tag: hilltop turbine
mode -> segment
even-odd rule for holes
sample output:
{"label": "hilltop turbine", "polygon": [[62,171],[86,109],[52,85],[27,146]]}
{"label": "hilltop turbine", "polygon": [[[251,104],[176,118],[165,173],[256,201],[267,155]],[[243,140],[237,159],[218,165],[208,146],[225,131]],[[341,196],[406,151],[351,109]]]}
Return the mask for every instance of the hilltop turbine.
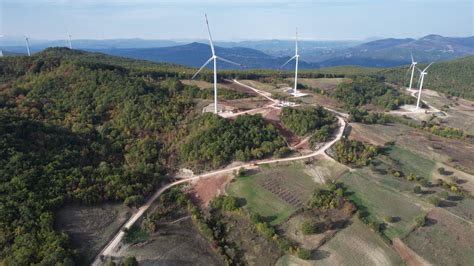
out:
{"label": "hilltop turbine", "polygon": [[298,94],[299,95],[297,91],[297,87],[298,69],[298,64],[300,55],[298,53],[298,30],[296,29],[295,55],[282,65],[282,66],[279,67],[282,68],[294,59],[295,61],[295,77],[293,94],[296,98]]}
{"label": "hilltop turbine", "polygon": [[417,63],[418,62],[415,62],[412,54],[411,53],[411,58],[412,62],[407,72],[407,75],[410,70],[411,70],[411,75],[409,87],[409,90],[413,89],[412,88],[414,73]]}
{"label": "hilltop turbine", "polygon": [[31,55],[29,44],[29,39],[26,35],[25,37],[25,41],[27,50],[28,56],[32,56]]}
{"label": "hilltop turbine", "polygon": [[73,50],[71,49],[73,49],[72,46],[71,34],[70,36],[69,32],[67,32],[68,40],[69,49]]}
{"label": "hilltop turbine", "polygon": [[205,67],[212,61],[213,61],[214,76],[214,113],[218,114],[217,101],[217,59],[232,64],[240,66],[242,66],[242,65],[223,58],[216,55],[215,50],[213,45],[211,33],[207,17],[207,14],[205,14],[205,18],[208,32],[211,49],[212,55],[210,59],[205,62],[197,72],[193,75],[192,79],[193,79],[199,74],[201,70]]}
{"label": "hilltop turbine", "polygon": [[424,78],[428,73],[425,71],[434,63],[430,63],[425,69],[421,70],[417,68],[417,69],[420,73],[420,83],[418,95],[416,109],[419,109],[419,106],[421,97],[421,93],[423,85]]}
{"label": "hilltop turbine", "polygon": [[[0,46],[0,58],[3,57],[4,57],[3,50]],[[4,37],[2,36],[4,35],[0,34],[0,38]]]}

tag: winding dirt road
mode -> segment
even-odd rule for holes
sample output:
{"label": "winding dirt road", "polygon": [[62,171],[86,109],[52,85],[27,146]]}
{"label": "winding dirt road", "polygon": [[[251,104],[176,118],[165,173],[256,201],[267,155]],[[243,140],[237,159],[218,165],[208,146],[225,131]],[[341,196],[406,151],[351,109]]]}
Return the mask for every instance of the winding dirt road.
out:
{"label": "winding dirt road", "polygon": [[[253,161],[237,166],[217,170],[213,171],[189,178],[178,180],[158,189],[146,203],[139,208],[137,212],[133,214],[121,229],[105,247],[101,251],[92,264],[94,266],[98,266],[103,264],[102,257],[109,257],[114,255],[116,250],[124,236],[124,229],[129,229],[150,207],[155,200],[163,193],[172,187],[185,183],[197,180],[200,178],[215,176],[226,173],[231,173],[238,170],[242,167],[248,169],[253,169],[258,167],[258,165],[300,160],[314,157],[320,155],[329,156],[324,152],[342,137],[346,124],[346,122],[340,114],[336,113],[339,125],[339,128],[336,137],[330,141],[326,143],[319,149],[309,154],[295,157],[272,159]],[[247,85],[245,85],[234,80],[238,84],[243,85],[250,88],[258,93],[263,95],[262,92]],[[267,94],[265,97],[276,103],[278,100],[270,98]]]}

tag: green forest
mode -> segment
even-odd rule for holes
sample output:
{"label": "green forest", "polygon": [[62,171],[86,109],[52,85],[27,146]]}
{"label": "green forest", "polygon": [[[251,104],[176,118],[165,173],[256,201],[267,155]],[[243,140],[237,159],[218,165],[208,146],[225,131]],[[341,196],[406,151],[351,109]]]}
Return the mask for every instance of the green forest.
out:
{"label": "green forest", "polygon": [[261,115],[248,115],[238,116],[234,121],[224,119],[217,115],[210,113],[205,113],[193,122],[190,127],[191,133],[181,148],[181,152],[182,158],[195,168],[204,169],[211,167],[215,168],[223,165],[233,160],[245,161],[253,159],[258,159],[274,154],[282,156],[289,152],[284,138],[274,126],[263,119]]}
{"label": "green forest", "polygon": [[333,97],[343,102],[346,108],[350,108],[359,107],[368,104],[372,104],[388,110],[392,110],[397,108],[401,105],[414,103],[414,98],[407,95],[401,94],[398,90],[386,85],[383,81],[378,78],[365,76],[359,76],[352,78],[351,82],[340,83],[332,94]]}
{"label": "green forest", "polygon": [[326,125],[331,125],[336,122],[336,118],[331,112],[327,111],[321,106],[318,106],[314,108],[296,108],[284,107],[280,115],[280,118],[285,127],[295,134],[299,136],[303,136],[312,133]]}

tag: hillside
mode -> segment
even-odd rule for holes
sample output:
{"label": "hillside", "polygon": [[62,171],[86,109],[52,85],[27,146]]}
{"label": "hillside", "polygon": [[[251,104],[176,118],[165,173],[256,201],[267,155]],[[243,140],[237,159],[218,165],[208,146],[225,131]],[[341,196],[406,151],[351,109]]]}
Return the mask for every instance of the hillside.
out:
{"label": "hillside", "polygon": [[[183,141],[190,132],[188,128],[200,113],[195,111],[196,100],[191,92],[199,89],[181,84],[177,78],[194,70],[170,64],[155,64],[53,47],[31,57],[9,57],[0,59],[0,206],[0,259],[8,265],[21,265],[38,264],[43,265],[70,264],[75,257],[68,236],[54,230],[55,212],[65,204],[72,203],[89,205],[107,202],[120,202],[132,206],[139,204],[166,179],[166,175],[174,172],[181,162],[186,162],[188,158],[180,158],[179,151]],[[258,150],[272,141],[277,141],[280,147],[284,141],[278,132],[262,118],[247,115],[241,123],[230,126],[225,123],[200,126],[201,131],[212,127],[206,140],[211,148],[217,145],[211,141],[216,139],[212,132],[239,131],[258,132],[261,137],[268,132],[261,142],[246,140],[229,147],[227,142],[218,143],[232,156],[238,150]],[[213,114],[207,114],[208,119],[216,119]],[[192,155],[193,147],[186,146]],[[273,155],[271,150],[264,155]]]}
{"label": "hillside", "polygon": [[[452,96],[456,96],[468,99],[474,99],[474,56],[470,56],[464,58],[443,62],[433,64],[428,70],[428,74],[425,79],[424,88],[435,90]],[[406,73],[408,66],[405,67],[386,70],[381,71],[381,75],[386,77],[387,81],[398,84],[408,84],[409,78]],[[418,68],[423,68],[427,65],[419,65]]]}
{"label": "hillside", "polygon": [[[135,48],[125,49],[101,49],[96,51],[112,55],[126,57],[130,58],[147,60],[155,62],[168,62],[193,67],[199,67],[211,57],[211,50],[208,44],[194,42],[189,44],[183,45],[159,48],[149,48],[139,49]],[[288,60],[290,57],[274,57],[255,49],[239,47],[226,48],[215,46],[216,53],[222,57],[238,63],[244,65],[244,68],[253,69],[261,68],[262,69],[276,69]],[[225,69],[243,69],[236,66],[225,62],[219,61],[218,67]],[[300,67],[304,69],[316,68],[316,66],[304,62],[300,62]],[[290,64],[287,69],[292,68]]]}

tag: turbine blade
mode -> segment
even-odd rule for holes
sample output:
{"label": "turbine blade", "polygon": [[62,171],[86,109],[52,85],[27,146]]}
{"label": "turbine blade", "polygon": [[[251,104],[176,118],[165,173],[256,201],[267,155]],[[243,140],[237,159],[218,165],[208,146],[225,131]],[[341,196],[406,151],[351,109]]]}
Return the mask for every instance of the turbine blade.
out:
{"label": "turbine blade", "polygon": [[207,66],[214,58],[215,57],[211,57],[210,59],[203,64],[199,70],[195,73],[191,79],[193,79],[201,72],[203,68]]}
{"label": "turbine blade", "polygon": [[414,63],[414,59],[412,53],[410,53],[411,59],[412,61],[412,65]]}
{"label": "turbine blade", "polygon": [[243,67],[243,65],[229,60],[221,57],[217,56],[217,60],[218,59],[222,61],[235,65]]}
{"label": "turbine blade", "polygon": [[282,65],[278,68],[282,68],[286,65],[291,61],[296,58],[296,55],[294,56],[287,61]]}
{"label": "turbine blade", "polygon": [[423,71],[424,72],[435,62],[431,62]]}
{"label": "turbine blade", "polygon": [[208,20],[207,15],[208,14],[205,14],[205,18],[208,32],[209,38],[212,54],[214,56],[215,56],[215,52],[213,44],[212,39],[211,33]]}

